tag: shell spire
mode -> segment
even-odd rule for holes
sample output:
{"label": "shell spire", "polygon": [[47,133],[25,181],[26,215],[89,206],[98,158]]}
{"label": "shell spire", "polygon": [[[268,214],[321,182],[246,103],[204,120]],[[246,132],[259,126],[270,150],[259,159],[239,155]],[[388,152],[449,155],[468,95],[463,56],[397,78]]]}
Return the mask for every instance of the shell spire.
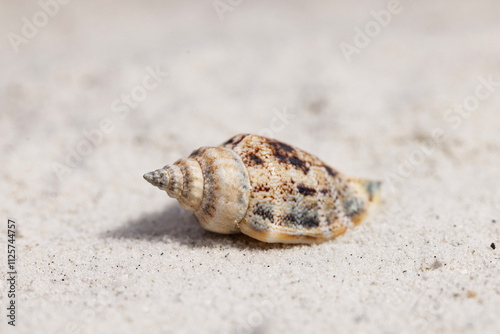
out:
{"label": "shell spire", "polygon": [[168,186],[168,181],[169,179],[168,174],[164,168],[163,168],[144,174],[143,177],[144,179],[154,186],[158,187],[161,190],[166,190],[167,184]]}
{"label": "shell spire", "polygon": [[358,224],[376,209],[380,200],[380,190],[381,182],[357,178],[351,178],[332,168],[316,157],[304,151],[273,139],[252,135],[242,134],[232,138],[220,146],[212,147],[203,147],[195,151],[188,157],[144,175],[147,181],[162,190],[166,191],[169,196],[178,200],[182,207],[193,212],[202,226],[208,230],[220,233],[242,233],[264,242],[299,243],[316,243],[334,238],[342,234],[350,227]]}

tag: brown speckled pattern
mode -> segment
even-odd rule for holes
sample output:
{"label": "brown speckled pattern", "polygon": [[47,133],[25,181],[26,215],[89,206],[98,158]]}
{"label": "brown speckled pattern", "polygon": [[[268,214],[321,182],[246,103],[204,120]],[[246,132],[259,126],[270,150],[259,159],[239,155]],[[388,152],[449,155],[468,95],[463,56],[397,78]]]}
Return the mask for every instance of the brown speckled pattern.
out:
{"label": "brown speckled pattern", "polygon": [[314,156],[304,151],[273,139],[252,135],[243,134],[234,137],[218,147],[202,147],[196,150],[186,159],[180,159],[175,163],[144,175],[145,179],[156,187],[166,191],[169,196],[178,199],[182,206],[195,214],[200,224],[206,229],[214,232],[227,234],[240,232],[264,242],[298,243],[315,243],[331,239],[344,233],[346,229],[359,223],[368,215],[380,200],[380,182],[350,178],[330,167]]}
{"label": "brown speckled pattern", "polygon": [[330,239],[344,233],[347,228],[358,223],[363,219],[372,203],[378,199],[378,187],[370,196],[363,185],[366,181],[349,178],[323,163],[320,159],[301,150],[275,140],[254,135],[238,135],[221,145],[232,150],[241,157],[249,173],[251,192],[249,206],[246,215],[238,225],[242,232],[257,239],[268,242],[319,242]]}

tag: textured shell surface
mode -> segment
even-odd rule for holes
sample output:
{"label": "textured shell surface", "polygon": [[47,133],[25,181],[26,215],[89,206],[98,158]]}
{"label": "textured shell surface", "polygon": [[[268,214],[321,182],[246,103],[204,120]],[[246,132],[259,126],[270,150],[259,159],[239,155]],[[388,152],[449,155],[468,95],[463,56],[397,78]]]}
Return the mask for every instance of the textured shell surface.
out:
{"label": "textured shell surface", "polygon": [[174,164],[144,175],[145,179],[178,200],[183,207],[193,212],[202,226],[208,230],[220,233],[242,233],[264,242],[297,243],[315,243],[331,239],[344,233],[349,227],[359,224],[380,202],[380,182],[349,177],[330,167],[318,158],[302,150],[276,140],[255,135],[242,134],[235,136],[220,146],[214,147],[203,147],[195,151],[186,159],[180,159]]}

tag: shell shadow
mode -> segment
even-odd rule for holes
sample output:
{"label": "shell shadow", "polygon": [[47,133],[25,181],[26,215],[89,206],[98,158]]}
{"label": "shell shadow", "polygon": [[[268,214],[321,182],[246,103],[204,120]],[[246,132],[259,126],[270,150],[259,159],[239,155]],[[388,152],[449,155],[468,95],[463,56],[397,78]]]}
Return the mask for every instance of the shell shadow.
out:
{"label": "shell shadow", "polygon": [[271,244],[258,241],[242,234],[225,235],[219,234],[204,230],[199,224],[195,216],[191,213],[183,209],[178,205],[173,204],[168,206],[162,211],[144,215],[136,219],[131,220],[124,225],[112,230],[102,233],[101,237],[105,238],[147,240],[153,242],[175,243],[187,245],[194,247],[208,247],[212,248],[231,247],[243,249],[257,249],[261,250],[284,249],[298,246],[291,244]]}

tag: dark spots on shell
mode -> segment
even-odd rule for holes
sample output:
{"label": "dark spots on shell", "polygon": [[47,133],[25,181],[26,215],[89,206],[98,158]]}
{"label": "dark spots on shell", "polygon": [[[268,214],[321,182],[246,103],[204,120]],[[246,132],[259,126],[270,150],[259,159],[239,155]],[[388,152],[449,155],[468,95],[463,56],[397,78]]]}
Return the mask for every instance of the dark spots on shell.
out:
{"label": "dark spots on shell", "polygon": [[316,190],[312,188],[306,186],[302,184],[299,184],[297,188],[300,194],[304,195],[305,196],[312,196],[316,194]]}
{"label": "dark spots on shell", "polygon": [[[157,185],[160,189],[171,189],[171,184],[175,183],[175,180],[172,176],[172,174],[169,174],[169,177],[164,177],[158,178],[157,175],[159,175],[155,172],[154,174],[156,179]],[[164,170],[171,170],[170,166],[166,166],[165,165]]]}
{"label": "dark spots on shell", "polygon": [[330,194],[330,190],[328,189],[323,189],[320,191],[323,195],[327,195]]}
{"label": "dark spots on shell", "polygon": [[261,158],[256,155],[257,154],[252,153],[250,156],[250,159],[252,163],[252,165],[260,165],[264,163],[264,162]]}
{"label": "dark spots on shell", "polygon": [[197,156],[199,153],[201,148],[198,149],[193,151],[189,156],[190,157]]}
{"label": "dark spots on shell", "polygon": [[306,163],[302,160],[295,156],[294,156],[289,159],[289,163],[301,170],[306,174],[309,172],[309,168]]}
{"label": "dark spots on shell", "polygon": [[271,188],[269,186],[261,184],[259,184],[255,186],[254,185],[253,190],[255,192],[270,192]]}
{"label": "dark spots on shell", "polygon": [[295,149],[289,145],[281,142],[278,142],[278,146],[281,147],[279,148],[286,152],[295,152]]}
{"label": "dark spots on shell", "polygon": [[216,209],[214,205],[212,204],[208,204],[203,207],[203,211],[204,215],[211,217],[213,217],[215,213]]}
{"label": "dark spots on shell", "polygon": [[230,143],[233,147],[239,144],[247,135],[245,134],[243,135],[237,135],[229,139],[229,140],[222,144],[223,146],[230,145]]}
{"label": "dark spots on shell", "polygon": [[315,206],[310,206],[305,209],[302,213],[302,218],[300,224],[304,227],[309,229],[312,228],[318,227],[320,224],[318,210],[317,206],[313,205]]}
{"label": "dark spots on shell", "polygon": [[[295,153],[295,149],[289,145],[275,140],[268,140],[268,144],[271,145],[276,152],[280,152]],[[286,154],[287,153],[283,154],[286,155]]]}
{"label": "dark spots on shell", "polygon": [[204,196],[206,196],[206,200],[205,204],[202,209],[204,214],[208,216],[213,217],[216,211],[216,208],[214,204],[213,205],[215,199],[212,191],[208,191],[204,193]]}
{"label": "dark spots on shell", "polygon": [[288,164],[288,159],[289,159],[287,155],[284,155],[277,151],[273,151],[273,153],[274,157],[282,163],[286,164],[287,162]]}
{"label": "dark spots on shell", "polygon": [[257,204],[253,212],[255,216],[256,215],[259,216],[266,220],[268,220],[272,222],[274,221],[274,216],[272,211],[272,207],[263,205],[264,204]]}
{"label": "dark spots on shell", "polygon": [[330,176],[335,177],[337,176],[338,172],[334,170],[330,167],[326,165],[324,166]]}
{"label": "dark spots on shell", "polygon": [[298,215],[291,213],[284,215],[282,219],[285,224],[287,225],[298,226],[300,221],[299,217],[296,216]]}
{"label": "dark spots on shell", "polygon": [[178,179],[176,177],[172,177],[166,186],[167,186],[168,191],[169,191],[174,194],[175,194],[176,198],[178,195],[179,194],[175,192],[176,188],[176,187],[178,184]]}
{"label": "dark spots on shell", "polygon": [[298,169],[302,170],[305,175],[309,172],[309,164],[298,157],[298,151],[291,146],[281,142],[274,140],[269,140],[266,141],[271,148],[272,153],[275,158],[280,162],[284,164],[289,164],[293,166]]}
{"label": "dark spots on shell", "polygon": [[317,210],[313,208],[303,211],[295,210],[285,215],[284,215],[282,219],[285,225],[297,227],[304,227],[308,229],[318,227],[320,223]]}
{"label": "dark spots on shell", "polygon": [[301,223],[304,227],[309,228],[318,227],[319,225],[319,220],[317,216],[318,215],[309,215],[305,217],[304,218]]}
{"label": "dark spots on shell", "polygon": [[364,209],[364,204],[361,200],[354,198],[346,198],[344,201],[344,208],[347,216],[351,218],[363,212],[364,212],[365,208]]}

